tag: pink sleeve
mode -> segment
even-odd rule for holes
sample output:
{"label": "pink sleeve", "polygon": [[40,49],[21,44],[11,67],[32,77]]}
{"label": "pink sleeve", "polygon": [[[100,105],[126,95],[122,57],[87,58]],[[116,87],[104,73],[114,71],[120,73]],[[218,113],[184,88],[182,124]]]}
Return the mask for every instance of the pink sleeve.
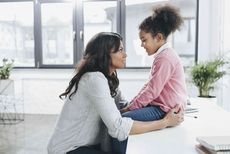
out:
{"label": "pink sleeve", "polygon": [[130,106],[129,104],[129,109],[131,110],[141,108],[148,105],[150,103],[156,98],[159,96],[166,83],[167,83],[171,76],[174,69],[173,65],[166,59],[164,58],[157,58],[159,59],[155,59],[152,69],[151,76],[149,80],[145,86],[133,100],[132,99]]}

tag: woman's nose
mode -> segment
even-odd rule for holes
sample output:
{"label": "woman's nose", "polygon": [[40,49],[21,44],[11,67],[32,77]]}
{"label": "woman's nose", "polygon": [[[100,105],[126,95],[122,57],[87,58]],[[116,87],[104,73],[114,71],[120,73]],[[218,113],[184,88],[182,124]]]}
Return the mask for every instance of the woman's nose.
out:
{"label": "woman's nose", "polygon": [[141,45],[141,47],[144,47],[144,42],[142,42]]}

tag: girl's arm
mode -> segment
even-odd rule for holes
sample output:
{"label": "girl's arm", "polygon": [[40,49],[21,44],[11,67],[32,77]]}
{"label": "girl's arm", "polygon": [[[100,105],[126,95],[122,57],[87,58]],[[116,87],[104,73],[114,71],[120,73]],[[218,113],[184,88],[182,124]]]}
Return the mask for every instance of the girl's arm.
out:
{"label": "girl's arm", "polygon": [[151,76],[145,87],[139,93],[131,102],[131,103],[128,108],[131,110],[137,109],[146,106],[156,98],[159,96],[166,84],[170,78],[174,69],[174,67],[172,63],[166,59],[162,58],[157,58],[159,59],[156,59],[153,65],[154,70],[153,71],[151,74]]}

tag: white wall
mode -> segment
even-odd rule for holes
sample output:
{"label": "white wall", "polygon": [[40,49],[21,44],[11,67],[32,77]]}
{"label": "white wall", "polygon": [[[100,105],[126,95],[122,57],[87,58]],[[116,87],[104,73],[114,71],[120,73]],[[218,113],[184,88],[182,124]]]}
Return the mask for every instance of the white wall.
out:
{"label": "white wall", "polygon": [[[24,113],[41,114],[59,114],[61,110],[63,103],[58,97],[66,88],[74,72],[73,69],[38,69],[18,69],[12,71],[11,77],[15,83],[15,90],[16,95],[23,95],[24,101]],[[126,99],[130,101],[138,92],[142,87],[147,80],[149,75],[149,69],[139,70],[131,70],[127,69],[118,71],[118,76],[120,80],[120,88],[122,92]],[[198,92],[195,86],[193,85],[187,80],[187,86],[188,92],[190,97],[194,97],[198,95]]]}
{"label": "white wall", "polygon": [[[226,50],[225,45],[226,47],[228,43],[229,45],[229,40],[225,40],[224,36],[230,36],[229,30],[229,28],[226,28],[226,24],[224,27],[223,23],[230,23],[230,17],[229,13],[227,13],[229,17],[223,17],[224,9],[229,8],[230,8],[230,4],[228,0],[199,0],[200,4],[199,11],[199,34],[198,53],[199,51],[198,57],[198,61],[203,61],[221,55],[226,54]],[[220,106],[221,106],[227,110],[230,111],[229,95],[230,89],[230,77],[229,75],[222,78],[224,79],[219,80],[214,92],[215,95],[217,95],[217,99]],[[229,5],[227,6],[224,5]],[[223,28],[225,27],[226,29]]]}
{"label": "white wall", "polygon": [[[58,70],[53,69],[49,70],[50,69],[28,69],[30,70],[22,69],[18,69],[12,71],[11,77],[15,83],[15,90],[16,95],[23,96],[24,100],[24,113],[41,114],[56,114],[60,113],[63,104],[62,100],[60,100],[58,96],[65,90],[74,72],[74,69],[56,69]],[[148,77],[148,70],[137,70],[133,71],[127,70],[120,70],[118,74],[120,81],[120,88],[127,99],[128,100],[132,99],[133,96],[136,95],[139,90],[144,84]]]}
{"label": "white wall", "polygon": [[198,49],[199,53],[198,58],[199,61],[203,61],[218,56],[221,52],[221,34],[222,29],[221,20],[222,19],[221,14],[222,9],[221,2],[222,0],[217,1],[215,0],[200,0],[199,13],[199,38]]}

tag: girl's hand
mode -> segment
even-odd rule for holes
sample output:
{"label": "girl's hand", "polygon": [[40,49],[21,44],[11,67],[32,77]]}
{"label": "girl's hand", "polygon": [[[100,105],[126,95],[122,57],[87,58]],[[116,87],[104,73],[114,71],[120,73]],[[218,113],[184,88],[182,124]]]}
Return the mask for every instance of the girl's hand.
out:
{"label": "girl's hand", "polygon": [[180,107],[178,106],[176,106],[176,107],[170,110],[163,119],[166,123],[166,127],[174,126],[178,125],[182,122],[184,121],[184,113],[181,109],[180,111]]}
{"label": "girl's hand", "polygon": [[128,107],[128,106],[125,107],[120,110],[121,113],[124,113],[130,111]]}

